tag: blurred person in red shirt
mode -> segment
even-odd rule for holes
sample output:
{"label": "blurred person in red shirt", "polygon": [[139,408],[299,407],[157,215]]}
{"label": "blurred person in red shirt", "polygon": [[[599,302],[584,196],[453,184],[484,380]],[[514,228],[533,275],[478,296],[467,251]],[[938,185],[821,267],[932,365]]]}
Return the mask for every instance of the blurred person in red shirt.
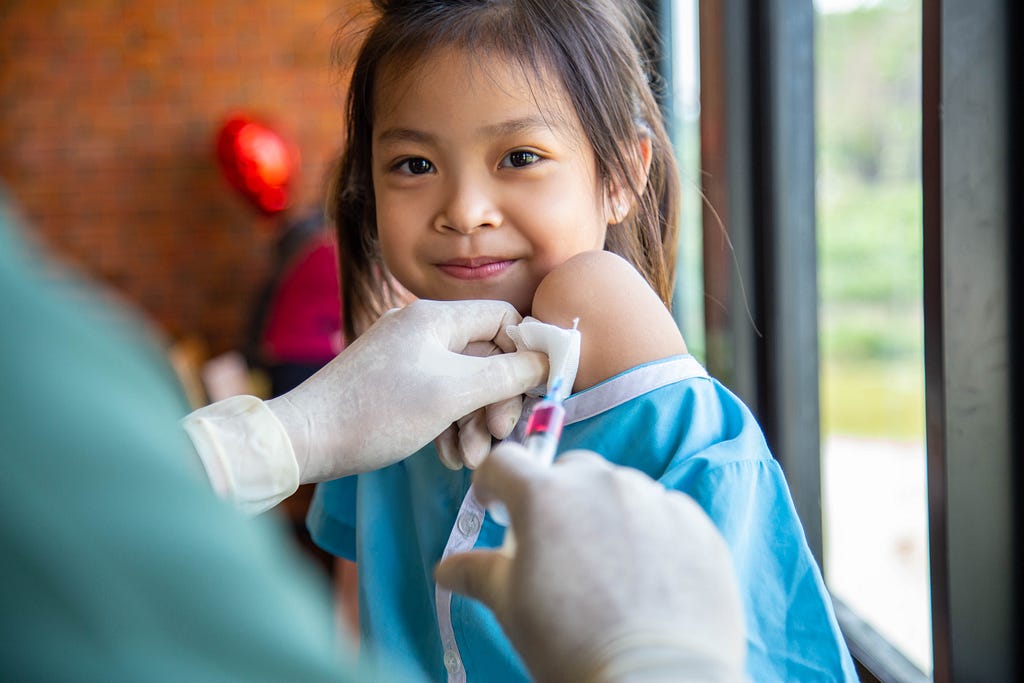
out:
{"label": "blurred person in red shirt", "polygon": [[320,208],[299,213],[290,210],[291,196],[299,163],[299,149],[271,126],[247,114],[237,114],[227,118],[218,131],[216,149],[218,163],[226,179],[245,201],[265,217],[274,219],[274,227],[279,232],[271,275],[256,299],[247,331],[245,355],[250,367],[264,371],[269,379],[271,397],[278,396],[292,389],[327,363],[344,347],[341,330],[341,303],[336,242]]}

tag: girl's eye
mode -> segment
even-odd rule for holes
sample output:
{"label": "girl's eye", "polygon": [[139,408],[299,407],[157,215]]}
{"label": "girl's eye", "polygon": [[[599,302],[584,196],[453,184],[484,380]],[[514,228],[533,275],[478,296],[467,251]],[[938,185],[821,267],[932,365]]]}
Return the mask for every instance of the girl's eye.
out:
{"label": "girl's eye", "polygon": [[434,170],[433,164],[428,160],[423,158],[415,157],[406,159],[396,165],[396,169],[407,172],[411,175],[420,175],[429,173]]}
{"label": "girl's eye", "polygon": [[504,165],[511,166],[517,168],[525,167],[536,163],[541,160],[541,156],[531,151],[523,150],[518,150],[512,152],[506,156]]}

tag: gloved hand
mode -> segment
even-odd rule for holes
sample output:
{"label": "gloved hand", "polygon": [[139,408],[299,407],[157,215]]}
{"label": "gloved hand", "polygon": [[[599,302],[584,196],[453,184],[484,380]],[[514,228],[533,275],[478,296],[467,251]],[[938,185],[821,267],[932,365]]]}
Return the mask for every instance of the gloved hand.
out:
{"label": "gloved hand", "polygon": [[474,484],[483,503],[498,499],[506,504],[518,542],[513,556],[500,551],[474,551],[448,557],[437,566],[436,579],[441,585],[479,600],[491,608],[537,681],[743,681],[745,641],[741,603],[727,547],[711,521],[692,499],[677,492],[671,492],[636,470],[614,466],[594,454],[581,451],[566,453],[549,469],[538,464],[518,445],[504,444],[495,449],[475,473]]}
{"label": "gloved hand", "polygon": [[[487,456],[492,446],[492,437],[503,439],[511,433],[522,411],[522,393],[511,398],[483,407],[459,418],[434,439],[435,448],[442,463],[450,469],[456,470],[466,466],[474,469]],[[472,343],[463,350],[464,354],[485,357],[511,352],[517,349],[502,328],[500,341]],[[511,348],[504,347],[506,342],[512,344]]]}
{"label": "gloved hand", "polygon": [[[500,343],[509,338],[514,345],[512,349],[493,343],[480,344],[466,351],[480,355],[489,355],[517,350],[543,351],[549,360],[549,372],[546,383],[532,389],[541,391],[538,395],[556,395],[563,400],[571,393],[579,365],[581,337],[577,328],[565,329],[527,317],[518,325],[507,328],[508,337],[499,337]],[[503,440],[517,423],[515,418],[510,419],[512,411],[520,409],[522,404],[520,395],[509,401],[488,406],[460,419],[435,440],[435,446],[441,460],[450,469],[459,469],[464,465],[474,469],[486,458],[492,447],[492,436]]]}
{"label": "gloved hand", "polygon": [[548,368],[546,355],[532,352],[516,352],[504,329],[519,322],[520,316],[510,304],[497,301],[416,301],[401,309],[389,311],[336,358],[293,391],[266,403],[286,429],[298,462],[300,483],[316,482],[387,466],[423,447],[457,421],[476,422],[462,426],[471,440],[486,438],[489,446],[491,432],[500,439],[509,434],[521,412],[523,392],[545,380]]}

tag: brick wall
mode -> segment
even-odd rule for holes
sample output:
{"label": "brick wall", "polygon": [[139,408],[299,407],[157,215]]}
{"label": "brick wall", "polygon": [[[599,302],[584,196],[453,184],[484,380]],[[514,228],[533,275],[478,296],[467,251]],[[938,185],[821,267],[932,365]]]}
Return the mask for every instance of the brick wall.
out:
{"label": "brick wall", "polygon": [[112,285],[143,310],[170,339],[198,334],[213,354],[240,346],[251,298],[267,272],[273,241],[273,224],[261,218],[228,187],[215,165],[211,141],[226,114],[240,108],[262,115],[299,145],[303,162],[296,205],[320,204],[324,169],[341,144],[343,129],[344,78],[329,64],[335,34],[353,13],[354,0],[152,0],[8,1],[0,5],[0,180],[46,245],[61,258]]}

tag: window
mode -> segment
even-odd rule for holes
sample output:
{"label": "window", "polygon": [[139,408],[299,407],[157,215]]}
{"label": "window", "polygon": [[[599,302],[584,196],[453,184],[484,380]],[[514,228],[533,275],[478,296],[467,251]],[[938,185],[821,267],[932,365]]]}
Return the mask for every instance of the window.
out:
{"label": "window", "polygon": [[702,361],[706,358],[706,343],[704,331],[704,313],[702,247],[702,221],[703,199],[701,195],[699,51],[697,0],[679,0],[667,5],[668,14],[663,21],[671,47],[667,71],[668,88],[666,101],[667,123],[678,154],[682,186],[680,235],[676,273],[677,282],[673,304],[673,311],[691,353]]}
{"label": "window", "polygon": [[[1022,348],[1017,330],[1024,312],[1021,151],[1019,121],[1024,120],[1010,48],[1018,42],[1019,4],[990,0],[850,0],[846,2],[699,0],[700,176],[707,203],[700,219],[706,366],[750,405],[785,471],[810,544],[836,597],[837,612],[864,681],[920,681],[967,680],[1018,680],[1023,668],[1019,650],[1024,592],[1016,575],[1021,543],[1019,488],[1024,485],[1023,365],[1011,350]],[[654,1],[669,48],[685,52],[665,61],[675,70],[690,53],[671,16],[689,13],[693,2]],[[871,43],[852,57],[834,40],[868,33]],[[867,105],[885,109],[882,121],[842,121]],[[685,170],[689,151],[678,113],[671,117]],[[880,585],[909,602],[893,611]],[[886,562],[898,563],[880,571],[865,588],[863,574]],[[814,79],[825,68],[847,75],[823,83]],[[855,91],[856,98],[835,105],[836,90]],[[867,483],[845,481],[870,469],[876,467]],[[853,439],[855,456],[835,450]],[[922,537],[925,490],[927,545]],[[867,263],[882,274],[857,271]],[[906,75],[909,62],[920,76]]]}
{"label": "window", "polygon": [[926,486],[922,261],[921,112],[921,6],[914,0],[816,0],[815,53],[819,345],[824,571],[831,592],[926,674],[932,670]]}

